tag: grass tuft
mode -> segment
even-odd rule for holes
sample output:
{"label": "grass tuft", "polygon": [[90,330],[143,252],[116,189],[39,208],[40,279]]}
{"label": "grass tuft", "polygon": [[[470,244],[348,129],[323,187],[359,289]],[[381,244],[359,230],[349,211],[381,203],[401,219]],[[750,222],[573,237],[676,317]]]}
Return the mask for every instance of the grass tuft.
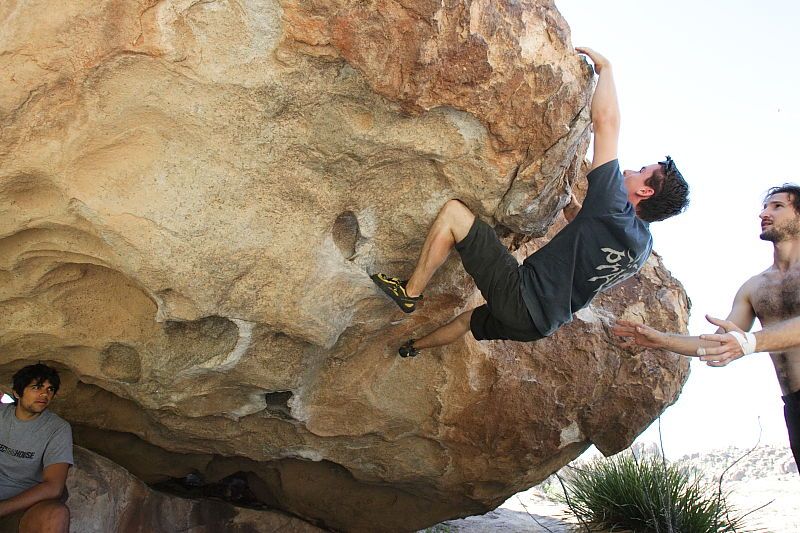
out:
{"label": "grass tuft", "polygon": [[571,468],[565,478],[564,494],[560,498],[584,525],[594,530],[631,531],[638,533],[743,533],[743,517],[727,503],[725,494],[703,480],[702,475],[696,470],[668,463],[660,456],[653,454],[637,457],[630,453],[622,453],[610,458],[594,460],[579,468]]}

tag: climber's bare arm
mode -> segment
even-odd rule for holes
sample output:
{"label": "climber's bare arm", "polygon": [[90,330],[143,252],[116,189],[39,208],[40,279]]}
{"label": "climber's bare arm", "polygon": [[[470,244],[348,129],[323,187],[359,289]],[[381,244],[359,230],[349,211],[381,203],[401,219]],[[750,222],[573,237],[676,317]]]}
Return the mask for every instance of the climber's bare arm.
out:
{"label": "climber's bare arm", "polygon": [[620,113],[611,64],[604,56],[589,48],[580,47],[575,50],[587,56],[592,60],[598,78],[591,105],[591,112],[592,126],[594,133],[594,149],[592,163],[592,170],[607,162],[617,159],[618,142],[620,129]]}

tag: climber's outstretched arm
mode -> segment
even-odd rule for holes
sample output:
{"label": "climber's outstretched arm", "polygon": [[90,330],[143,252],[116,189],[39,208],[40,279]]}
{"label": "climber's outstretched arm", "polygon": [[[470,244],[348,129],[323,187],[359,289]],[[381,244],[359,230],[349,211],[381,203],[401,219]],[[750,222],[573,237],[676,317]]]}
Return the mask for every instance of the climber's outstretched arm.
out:
{"label": "climber's outstretched arm", "polygon": [[592,60],[598,79],[591,105],[591,116],[594,135],[594,147],[592,163],[592,169],[596,168],[607,162],[617,159],[618,142],[620,129],[620,113],[611,64],[604,56],[589,48],[580,47],[575,50],[587,56]]}

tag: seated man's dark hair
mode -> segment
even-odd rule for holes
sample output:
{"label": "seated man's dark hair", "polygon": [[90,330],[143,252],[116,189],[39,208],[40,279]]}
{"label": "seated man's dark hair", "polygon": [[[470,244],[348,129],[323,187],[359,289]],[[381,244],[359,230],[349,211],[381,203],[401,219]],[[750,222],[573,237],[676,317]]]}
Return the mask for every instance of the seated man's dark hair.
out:
{"label": "seated man's dark hair", "polygon": [[765,201],[772,195],[780,193],[787,193],[790,197],[794,209],[796,213],[800,213],[800,186],[790,183],[784,183],[783,185],[770,188],[766,194],[764,199]]}
{"label": "seated man's dark hair", "polygon": [[23,396],[25,388],[33,382],[37,385],[41,385],[45,381],[49,381],[57,393],[60,386],[60,377],[57,370],[41,363],[38,364],[30,365],[24,367],[15,373],[12,378],[13,384],[13,389],[19,397]]}
{"label": "seated man's dark hair", "polygon": [[640,202],[637,207],[637,216],[647,222],[654,222],[664,220],[683,212],[689,204],[689,187],[671,157],[667,156],[665,161],[659,163],[659,167],[645,183],[654,189],[654,194],[649,198]]}

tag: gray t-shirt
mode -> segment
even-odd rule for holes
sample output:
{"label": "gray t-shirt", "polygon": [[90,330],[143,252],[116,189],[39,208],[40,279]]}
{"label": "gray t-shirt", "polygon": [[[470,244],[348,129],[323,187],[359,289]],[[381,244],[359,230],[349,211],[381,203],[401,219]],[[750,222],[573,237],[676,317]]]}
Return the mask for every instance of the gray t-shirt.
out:
{"label": "gray t-shirt", "polygon": [[8,499],[42,482],[43,469],[51,464],[64,463],[73,464],[72,434],[70,424],[48,409],[33,420],[24,421],[16,418],[14,404],[1,404],[0,409],[0,500]]}
{"label": "gray t-shirt", "polygon": [[562,325],[571,321],[573,313],[587,306],[595,295],[629,278],[641,268],[651,252],[652,240],[648,224],[638,217],[633,206],[628,202],[627,193],[617,160],[612,160],[591,171],[587,176],[588,190],[582,207],[575,219],[557,234],[549,243],[526,259],[521,267],[522,296],[535,325],[542,335],[549,336]]}

